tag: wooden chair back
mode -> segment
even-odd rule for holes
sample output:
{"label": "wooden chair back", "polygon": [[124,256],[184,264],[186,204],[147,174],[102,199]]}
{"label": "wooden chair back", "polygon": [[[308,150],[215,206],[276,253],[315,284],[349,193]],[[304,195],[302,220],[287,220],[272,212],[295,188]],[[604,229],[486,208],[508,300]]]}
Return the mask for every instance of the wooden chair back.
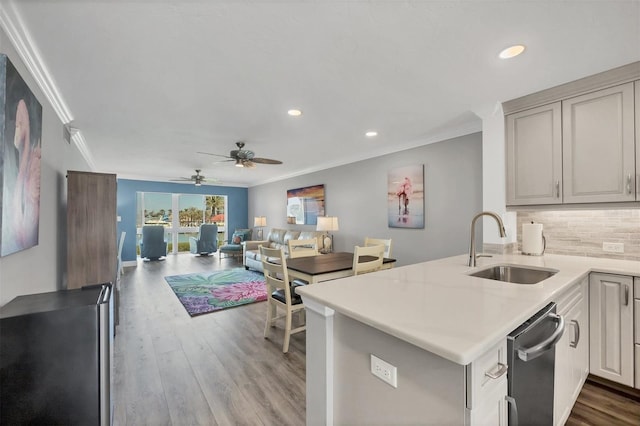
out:
{"label": "wooden chair back", "polygon": [[389,258],[391,257],[392,243],[392,239],[383,239],[366,237],[365,239],[364,246],[369,246],[381,244],[384,245],[385,250],[384,253],[384,257]]}
{"label": "wooden chair back", "polygon": [[[354,246],[354,252],[353,267],[354,275],[359,275],[364,273],[373,272],[381,269],[382,267],[384,256],[384,246],[381,244],[367,247]],[[376,259],[368,260],[359,259],[363,256],[371,256]]]}
{"label": "wooden chair back", "polygon": [[[275,327],[275,321],[281,318],[285,318],[285,333],[283,345],[283,353],[287,353],[288,351],[291,334],[306,330],[305,324],[292,329],[292,315],[294,312],[303,311],[304,307],[300,296],[295,294],[290,284],[285,256],[282,248],[269,248],[261,245],[259,247],[267,290],[267,316],[264,333],[264,338],[268,337],[270,328]],[[284,311],[283,315],[277,316],[277,309]]]}
{"label": "wooden chair back", "polygon": [[319,254],[318,247],[318,242],[316,238],[310,239],[292,239],[288,240],[288,248],[289,258],[296,258],[301,257],[314,256]]}

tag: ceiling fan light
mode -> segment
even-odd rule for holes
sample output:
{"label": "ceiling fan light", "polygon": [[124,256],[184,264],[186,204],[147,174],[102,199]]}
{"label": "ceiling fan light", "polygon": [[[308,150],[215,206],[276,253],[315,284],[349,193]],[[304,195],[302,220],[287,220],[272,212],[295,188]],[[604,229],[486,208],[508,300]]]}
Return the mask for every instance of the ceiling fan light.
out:
{"label": "ceiling fan light", "polygon": [[241,160],[240,159],[236,159],[236,161],[235,166],[240,168],[244,167],[244,166]]}
{"label": "ceiling fan light", "polygon": [[200,181],[196,181],[195,184],[195,186],[201,186],[201,182]]}
{"label": "ceiling fan light", "polygon": [[302,115],[302,111],[298,109],[290,109],[287,111],[288,115],[292,116],[297,117]]}

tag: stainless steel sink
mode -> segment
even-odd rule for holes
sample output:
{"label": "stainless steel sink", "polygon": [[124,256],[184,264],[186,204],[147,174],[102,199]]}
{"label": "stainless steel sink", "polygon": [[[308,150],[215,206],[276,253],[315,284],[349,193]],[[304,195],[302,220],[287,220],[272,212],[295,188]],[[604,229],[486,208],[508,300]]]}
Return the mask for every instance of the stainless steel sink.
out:
{"label": "stainless steel sink", "polygon": [[480,270],[468,275],[472,276],[518,284],[536,284],[556,274],[559,271],[548,269],[536,269],[524,267],[507,265],[497,265],[492,267]]}

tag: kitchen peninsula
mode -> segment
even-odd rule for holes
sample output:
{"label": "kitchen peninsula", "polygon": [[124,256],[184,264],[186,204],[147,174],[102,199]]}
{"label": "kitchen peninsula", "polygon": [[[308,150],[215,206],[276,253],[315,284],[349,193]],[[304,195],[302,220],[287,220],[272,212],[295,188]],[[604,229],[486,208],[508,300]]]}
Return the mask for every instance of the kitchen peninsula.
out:
{"label": "kitchen peninsula", "polygon": [[[497,413],[495,407],[505,405],[506,377],[493,381],[484,374],[498,374],[501,364],[505,364],[506,336],[550,302],[563,298],[569,289],[581,284],[585,290],[590,272],[640,277],[640,262],[546,254],[542,256],[499,255],[489,258],[479,258],[477,268],[467,266],[468,256],[464,255],[400,267],[375,273],[316,284],[298,289],[307,308],[307,424],[390,424],[394,423],[481,424],[489,419],[497,419],[499,424],[506,424],[506,407]],[[557,274],[537,284],[523,285],[474,277],[467,275],[498,263],[556,270]],[[371,354],[397,368],[397,387],[388,384],[371,374]]]}

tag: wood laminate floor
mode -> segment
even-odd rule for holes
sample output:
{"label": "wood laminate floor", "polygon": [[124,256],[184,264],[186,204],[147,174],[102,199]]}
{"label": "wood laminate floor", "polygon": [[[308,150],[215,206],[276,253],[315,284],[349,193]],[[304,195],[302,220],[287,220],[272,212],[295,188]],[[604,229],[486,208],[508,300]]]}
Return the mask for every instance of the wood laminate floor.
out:
{"label": "wood laminate floor", "polygon": [[190,317],[165,281],[164,276],[243,266],[230,257],[218,261],[217,256],[204,257],[182,254],[169,256],[165,261],[139,262],[137,267],[127,269],[120,282],[120,320],[114,344],[114,425],[305,425],[305,332],[292,336],[288,355],[282,353],[283,331],[277,327],[270,340],[263,338],[264,322],[266,317],[265,304],[261,302],[194,317]]}
{"label": "wood laminate floor", "polygon": [[[137,268],[127,268],[120,282],[120,320],[114,346],[114,425],[305,425],[305,333],[293,334],[288,355],[281,352],[283,334],[280,323],[269,339],[262,338],[266,313],[264,301],[191,318],[165,281],[164,276],[223,269],[243,266],[231,257],[219,260],[217,256],[203,257],[182,254],[169,256],[165,261],[139,262]],[[567,423],[572,426],[640,425],[640,399],[635,399],[588,382],[583,389]]]}

